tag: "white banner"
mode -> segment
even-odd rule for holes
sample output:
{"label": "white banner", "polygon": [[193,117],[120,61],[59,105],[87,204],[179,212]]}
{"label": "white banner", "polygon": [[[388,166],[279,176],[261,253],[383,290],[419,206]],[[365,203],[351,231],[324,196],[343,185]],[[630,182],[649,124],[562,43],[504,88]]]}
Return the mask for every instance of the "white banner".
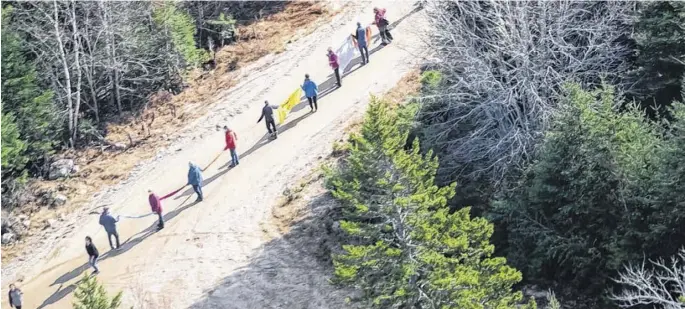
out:
{"label": "white banner", "polygon": [[338,62],[341,73],[344,71],[349,64],[357,55],[358,51],[354,44],[352,37],[348,37],[343,43],[336,51],[338,58]]}

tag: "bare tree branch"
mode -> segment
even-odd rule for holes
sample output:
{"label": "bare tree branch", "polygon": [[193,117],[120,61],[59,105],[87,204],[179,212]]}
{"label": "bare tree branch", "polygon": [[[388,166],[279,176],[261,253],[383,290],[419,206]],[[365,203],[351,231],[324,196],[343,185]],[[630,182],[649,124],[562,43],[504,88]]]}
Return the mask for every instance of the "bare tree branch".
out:
{"label": "bare tree branch", "polygon": [[473,177],[485,177],[495,183],[502,181],[511,170],[523,167],[535,150],[535,144],[542,136],[556,108],[562,85],[570,80],[588,86],[600,84],[602,78],[612,81],[628,68],[625,61],[628,49],[621,44],[621,38],[628,32],[627,25],[633,15],[633,5],[625,2],[581,2],[568,0],[549,2],[427,0],[426,10],[432,24],[430,44],[434,53],[434,66],[443,73],[444,85],[433,94],[422,98],[421,120],[425,125],[425,137],[441,158],[440,178],[450,180],[458,176]]}
{"label": "bare tree branch", "polygon": [[614,294],[610,297],[617,302],[621,308],[629,308],[641,305],[646,305],[657,306],[664,309],[681,309],[685,308],[685,247],[678,254],[670,259],[670,263],[666,263],[663,259],[655,260],[650,260],[648,266],[644,261],[639,265],[629,265],[624,267],[624,271],[620,274],[619,278],[614,280],[625,287],[619,294]]}

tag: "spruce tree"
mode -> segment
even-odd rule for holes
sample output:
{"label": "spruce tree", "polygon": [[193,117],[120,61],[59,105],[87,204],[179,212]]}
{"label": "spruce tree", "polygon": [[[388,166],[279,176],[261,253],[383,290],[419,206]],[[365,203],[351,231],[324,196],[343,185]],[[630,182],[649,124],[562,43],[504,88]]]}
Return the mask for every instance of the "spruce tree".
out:
{"label": "spruce tree", "polygon": [[342,202],[344,210],[341,226],[348,236],[344,241],[344,254],[334,255],[335,281],[360,289],[363,293],[362,300],[372,308],[515,308],[523,295],[511,291],[511,287],[521,279],[521,273],[506,265],[504,258],[491,257],[495,248],[488,242],[494,228],[483,218],[470,218],[468,207],[451,214],[446,203],[454,194],[455,185],[439,187],[434,183],[438,164],[430,151],[425,155],[421,154],[417,138],[407,152],[404,148],[409,129],[399,117],[397,112],[381,101],[373,100],[369,107],[361,132],[351,139],[350,152],[338,170],[332,173],[328,182],[333,195]]}
{"label": "spruce tree", "polygon": [[640,3],[640,14],[635,24],[634,39],[637,45],[636,69],[633,73],[633,77],[638,81],[634,88],[635,97],[642,102],[644,107],[648,107],[669,105],[675,100],[682,100],[681,89],[681,80],[685,75],[685,3],[677,1],[654,1]]}
{"label": "spruce tree", "polygon": [[[17,127],[14,115],[10,113],[2,113],[2,118],[1,122],[2,130],[2,144],[1,149],[2,155],[3,183],[4,185],[6,176],[10,176],[14,178],[23,178],[25,173],[18,174],[10,174],[11,172],[22,171],[27,159],[24,153],[26,149],[26,145],[24,141],[21,140],[19,131]],[[8,174],[4,174],[6,170]]]}
{"label": "spruce tree", "polygon": [[2,114],[2,197],[3,207],[11,206],[17,203],[16,198],[29,173],[38,174],[42,171],[44,161],[52,152],[55,144],[61,137],[59,119],[53,105],[53,93],[40,88],[34,63],[27,59],[27,53],[24,49],[22,38],[9,26],[12,19],[12,6],[4,6],[2,10],[2,36],[0,45],[2,56],[1,72],[2,80],[1,108]]}
{"label": "spruce tree", "polygon": [[[26,144],[26,148],[22,155],[26,158],[19,162],[35,163],[51,153],[54,145],[54,140],[59,140],[60,132],[52,99],[54,94],[50,91],[45,91],[40,88],[34,63],[27,59],[27,52],[22,46],[22,40],[9,25],[12,19],[12,6],[2,8],[2,102],[2,114],[11,114],[19,133],[19,137]],[[15,163],[7,172],[3,164],[3,176],[6,172],[14,174],[21,173],[25,166]]]}
{"label": "spruce tree", "polygon": [[[522,269],[532,281],[552,280],[573,288],[585,297],[598,298],[611,284],[609,278],[617,273],[625,263],[648,257],[673,254],[680,244],[679,240],[685,235],[683,229],[685,206],[675,198],[683,191],[682,148],[677,147],[677,127],[681,121],[658,126],[646,120],[642,111],[632,107],[620,110],[610,87],[595,91],[585,91],[575,84],[567,88],[568,94],[551,130],[546,135],[538,153],[517,190],[496,204],[496,209],[507,220],[510,246],[510,256],[514,265]],[[684,119],[679,108],[672,114]]]}
{"label": "spruce tree", "polygon": [[175,3],[169,2],[158,8],[153,13],[153,19],[158,26],[165,32],[167,37],[170,37],[173,45],[173,49],[180,55],[185,66],[190,68],[199,66],[205,61],[209,59],[209,55],[205,50],[198,48],[194,37],[196,31],[194,19],[188,13],[177,7]]}
{"label": "spruce tree", "polygon": [[117,293],[114,297],[110,298],[105,290],[103,285],[98,282],[95,276],[84,275],[83,279],[81,279],[74,293],[75,300],[73,308],[76,309],[117,309],[121,304],[122,292]]}

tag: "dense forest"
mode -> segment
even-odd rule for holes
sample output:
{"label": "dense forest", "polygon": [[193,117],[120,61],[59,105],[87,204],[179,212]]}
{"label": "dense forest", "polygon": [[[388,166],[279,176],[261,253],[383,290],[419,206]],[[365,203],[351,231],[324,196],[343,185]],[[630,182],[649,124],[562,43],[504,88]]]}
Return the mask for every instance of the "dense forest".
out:
{"label": "dense forest", "polygon": [[[685,239],[685,117],[685,4],[681,2],[517,2],[425,1],[426,12],[432,25],[429,43],[434,56],[423,75],[421,95],[406,106],[393,108],[377,102],[371,105],[361,131],[351,137],[341,164],[330,173],[328,187],[342,205],[337,217],[345,234],[342,253],[333,254],[336,282],[363,290],[362,301],[374,308],[513,308],[529,301],[515,291],[528,284],[555,291],[563,308],[641,308],[685,308],[685,270],[683,266]],[[551,307],[561,306],[553,297],[547,301]]]}
{"label": "dense forest", "polygon": [[[369,308],[536,308],[535,300],[524,297],[521,287],[533,284],[555,292],[546,301],[551,308],[685,308],[685,90],[685,2],[668,1],[640,2],[557,1],[547,2],[423,0],[431,28],[426,33],[432,56],[423,73],[421,94],[406,105],[392,106],[381,100],[372,100],[360,131],[351,135],[338,166],[328,169],[326,186],[341,205],[332,216],[340,223],[342,248],[333,254],[334,282],[363,291],[359,300]],[[282,3],[238,2],[3,2],[2,22],[2,207],[18,203],[15,194],[29,177],[43,176],[52,155],[59,150],[106,142],[106,124],[128,113],[140,113],[157,91],[181,92],[188,71],[212,66],[214,50],[237,40],[234,27],[265,8],[277,9]]]}
{"label": "dense forest", "polygon": [[189,76],[192,71],[213,69],[216,65],[215,54],[220,47],[250,38],[236,31],[239,26],[249,24],[262,17],[283,10],[287,2],[222,2],[188,1],[176,2],[154,1],[120,2],[67,1],[15,2],[7,1],[2,4],[2,198],[3,210],[22,203],[21,190],[30,178],[47,178],[49,165],[60,151],[107,144],[107,125],[140,118],[149,107],[152,98],[161,94],[177,94],[187,87]]}

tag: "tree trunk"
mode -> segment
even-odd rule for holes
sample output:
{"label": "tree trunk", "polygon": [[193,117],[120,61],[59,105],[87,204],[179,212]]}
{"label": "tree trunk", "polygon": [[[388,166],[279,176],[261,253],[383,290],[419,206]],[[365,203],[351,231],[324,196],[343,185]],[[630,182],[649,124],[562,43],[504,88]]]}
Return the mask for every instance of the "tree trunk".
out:
{"label": "tree trunk", "polygon": [[95,114],[95,119],[98,124],[100,123],[99,113],[99,109],[97,99],[95,87],[93,81],[93,66],[91,63],[91,66],[88,70],[86,74],[86,78],[88,83],[89,90],[93,104],[91,107],[89,104],[89,106]]}
{"label": "tree trunk", "polygon": [[76,96],[75,96],[73,122],[74,129],[72,132],[72,143],[76,143],[78,136],[78,124],[80,108],[81,99],[82,73],[80,64],[81,50],[81,45],[79,37],[79,30],[76,23],[76,8],[75,10],[76,3],[72,0],[71,3],[71,11],[74,51],[74,63],[76,67],[75,69],[77,73]]}
{"label": "tree trunk", "polygon": [[118,68],[115,67],[113,71],[113,92],[116,102],[119,114],[121,116],[123,111],[120,94],[119,83],[120,78],[119,77],[119,73]]}
{"label": "tree trunk", "polygon": [[118,64],[116,60],[116,56],[114,44],[114,37],[111,25],[108,3],[102,1],[99,6],[103,13],[103,23],[105,28],[106,48],[105,48],[107,55],[109,68],[110,72],[109,76],[112,83],[111,94],[110,99],[113,105],[116,104],[119,116],[121,116],[123,112],[120,96],[120,91],[118,86],[119,82]]}
{"label": "tree trunk", "polygon": [[55,33],[54,34],[58,43],[58,48],[63,69],[65,76],[65,82],[66,84],[63,88],[66,93],[67,105],[68,123],[69,137],[70,135],[69,143],[70,147],[73,147],[75,142],[72,138],[75,130],[74,124],[73,113],[73,103],[71,81],[71,77],[69,69],[69,63],[66,57],[66,55],[63,42],[61,38],[61,32],[59,28],[59,21],[57,1],[53,0],[53,9],[54,17],[53,24]]}

